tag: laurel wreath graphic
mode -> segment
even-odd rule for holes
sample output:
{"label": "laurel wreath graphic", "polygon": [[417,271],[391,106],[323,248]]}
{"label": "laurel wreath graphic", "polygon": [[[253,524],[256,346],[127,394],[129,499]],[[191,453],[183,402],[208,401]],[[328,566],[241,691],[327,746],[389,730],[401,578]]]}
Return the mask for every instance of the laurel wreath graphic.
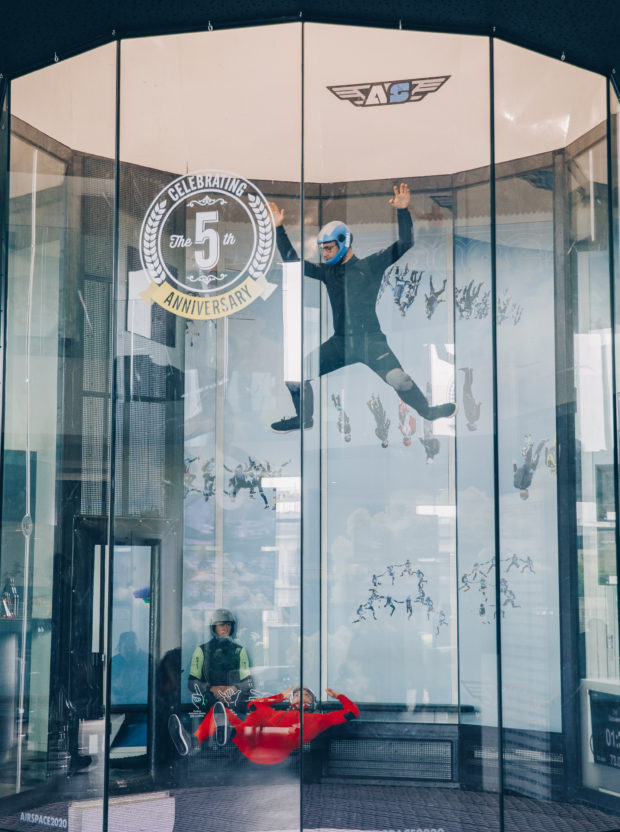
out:
{"label": "laurel wreath graphic", "polygon": [[[257,238],[254,253],[248,269],[249,275],[255,279],[264,274],[268,267],[273,253],[274,236],[271,218],[265,203],[261,197],[250,193],[247,198],[249,206],[255,218],[257,230]],[[144,224],[141,243],[141,249],[144,267],[152,280],[159,285],[166,279],[166,271],[160,257],[158,242],[161,221],[166,212],[168,201],[164,199],[154,205],[147,217]],[[218,202],[227,203],[223,200],[218,199],[212,200],[207,194],[199,203],[196,199],[189,204],[214,204]]]}
{"label": "laurel wreath graphic", "polygon": [[156,283],[162,282],[165,278],[165,274],[161,264],[158,252],[158,227],[166,208],[167,200],[162,200],[153,209],[146,221],[143,234],[142,249],[144,260],[144,264],[149,275]]}
{"label": "laurel wreath graphic", "polygon": [[258,231],[258,237],[256,251],[249,268],[250,275],[255,278],[264,273],[269,263],[273,247],[273,230],[271,220],[269,214],[263,201],[257,196],[252,194],[248,194],[248,202],[256,220]]}

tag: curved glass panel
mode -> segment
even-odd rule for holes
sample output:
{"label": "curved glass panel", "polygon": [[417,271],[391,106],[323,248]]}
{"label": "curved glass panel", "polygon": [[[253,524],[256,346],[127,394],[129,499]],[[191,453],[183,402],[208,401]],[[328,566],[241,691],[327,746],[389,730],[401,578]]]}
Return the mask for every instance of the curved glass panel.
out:
{"label": "curved glass panel", "polygon": [[[338,783],[338,799],[355,804],[381,828],[455,828],[467,814],[467,798],[462,803],[449,788],[456,783],[496,791],[497,727],[494,627],[482,627],[494,618],[491,607],[479,621],[493,556],[492,399],[487,381],[491,354],[490,265],[488,42],[484,39],[315,25],[306,25],[304,66],[305,280],[304,288],[306,396],[314,399],[313,426],[304,432],[305,517],[321,519],[304,534],[304,562],[313,564],[317,579],[305,585],[305,677],[329,696],[338,691],[359,705],[360,716],[329,733],[322,751],[322,777],[314,767],[306,778],[305,825],[337,827],[338,804],[326,795],[316,816],[314,796],[330,782]],[[486,829],[498,828],[498,798],[490,793],[479,805]],[[455,144],[449,124],[467,122],[472,141]],[[334,253],[341,223],[353,234]],[[490,766],[479,752],[482,733],[491,747]],[[394,802],[385,799],[385,786],[402,786]],[[455,425],[455,400],[465,405]]]}
{"label": "curved glass panel", "polygon": [[0,825],[11,830],[38,822],[73,829],[87,811],[93,830],[102,828],[105,753],[106,679],[106,580],[108,563],[103,545],[84,549],[84,531],[93,516],[106,527],[109,504],[108,445],[109,441],[111,357],[109,327],[113,265],[115,90],[116,48],[110,45],[12,82],[11,100],[9,262],[7,282],[5,393],[11,403],[4,413],[3,443],[0,649],[2,653],[2,772]]}
{"label": "curved glass panel", "polygon": [[[294,25],[126,41],[121,52],[119,285],[116,313],[116,418],[113,621],[110,769],[110,818],[130,806],[158,819],[160,829],[180,828],[197,812],[204,828],[237,828],[278,829],[299,827],[300,711],[283,709],[300,677],[300,435],[277,436],[269,427],[280,415],[275,394],[289,377],[287,364],[298,350],[299,328],[290,330],[285,319],[286,277],[274,260],[275,232],[270,201],[277,200],[292,227],[299,229],[301,25]],[[269,56],[258,73],[253,70],[257,55]]]}
{"label": "curved glass panel", "polygon": [[541,800],[557,800],[560,819],[567,829],[587,823],[591,829],[606,830],[618,823],[613,817],[568,804],[583,789],[618,791],[620,781],[614,768],[612,748],[604,752],[614,693],[618,693],[616,527],[612,382],[612,354],[607,159],[606,84],[601,77],[499,42],[496,46],[495,102],[497,202],[499,447],[501,570],[504,582],[501,626],[504,788],[520,798],[506,797],[506,828],[522,828],[514,809],[542,816],[549,811]]}

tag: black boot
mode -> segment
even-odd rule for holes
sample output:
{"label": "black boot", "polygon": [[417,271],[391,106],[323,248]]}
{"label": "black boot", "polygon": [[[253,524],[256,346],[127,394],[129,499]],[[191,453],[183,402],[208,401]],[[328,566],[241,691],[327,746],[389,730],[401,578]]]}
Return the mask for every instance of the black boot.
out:
{"label": "black boot", "polygon": [[425,420],[432,421],[441,418],[446,418],[451,416],[456,412],[457,408],[456,404],[452,403],[447,403],[434,406],[429,405],[428,399],[413,381],[412,386],[409,390],[397,390],[399,397],[408,405],[419,413]]}
{"label": "black boot", "polygon": [[[300,429],[301,397],[301,385],[297,382],[286,382],[286,385],[291,395],[296,414],[294,417],[281,419],[277,422],[272,423],[271,428],[274,432],[281,433],[286,433],[291,431]],[[305,429],[313,427],[313,391],[310,381],[305,381],[303,392],[303,410],[304,416],[303,423]]]}
{"label": "black boot", "polygon": [[445,404],[429,407],[428,413],[425,418],[430,421],[432,421],[441,418],[447,418],[453,416],[456,412],[458,406],[454,403],[445,403]]}

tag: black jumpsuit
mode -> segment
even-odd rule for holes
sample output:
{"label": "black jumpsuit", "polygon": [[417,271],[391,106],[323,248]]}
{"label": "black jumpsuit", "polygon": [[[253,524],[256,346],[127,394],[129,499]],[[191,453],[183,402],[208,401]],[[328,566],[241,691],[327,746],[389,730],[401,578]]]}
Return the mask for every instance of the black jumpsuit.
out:
{"label": "black jumpsuit", "polygon": [[[319,347],[319,375],[322,376],[347,365],[362,362],[390,384],[386,377],[393,370],[402,370],[401,365],[389,346],[385,335],[381,330],[376,310],[377,297],[385,270],[413,246],[413,226],[409,209],[399,209],[397,213],[399,234],[398,240],[386,249],[361,259],[354,256],[347,261],[332,265],[304,262],[304,272],[308,277],[320,280],[326,286],[332,310],[334,334]],[[407,375],[405,384],[400,383],[397,392],[401,399],[424,417],[430,419],[451,415],[454,409],[453,404],[430,408],[425,395]],[[282,226],[278,226],[276,239],[280,254],[284,262],[297,262],[299,258]],[[313,409],[312,387],[307,381],[304,388],[304,423],[311,421]],[[300,404],[300,384],[287,382],[298,416]]]}

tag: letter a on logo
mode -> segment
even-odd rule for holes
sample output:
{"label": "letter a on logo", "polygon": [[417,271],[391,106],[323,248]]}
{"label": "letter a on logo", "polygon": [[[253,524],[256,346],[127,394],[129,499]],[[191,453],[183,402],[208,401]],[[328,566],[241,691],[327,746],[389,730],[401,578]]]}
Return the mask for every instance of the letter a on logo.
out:
{"label": "letter a on logo", "polygon": [[368,94],[365,104],[365,106],[379,105],[388,104],[387,97],[383,84],[373,84]]}

